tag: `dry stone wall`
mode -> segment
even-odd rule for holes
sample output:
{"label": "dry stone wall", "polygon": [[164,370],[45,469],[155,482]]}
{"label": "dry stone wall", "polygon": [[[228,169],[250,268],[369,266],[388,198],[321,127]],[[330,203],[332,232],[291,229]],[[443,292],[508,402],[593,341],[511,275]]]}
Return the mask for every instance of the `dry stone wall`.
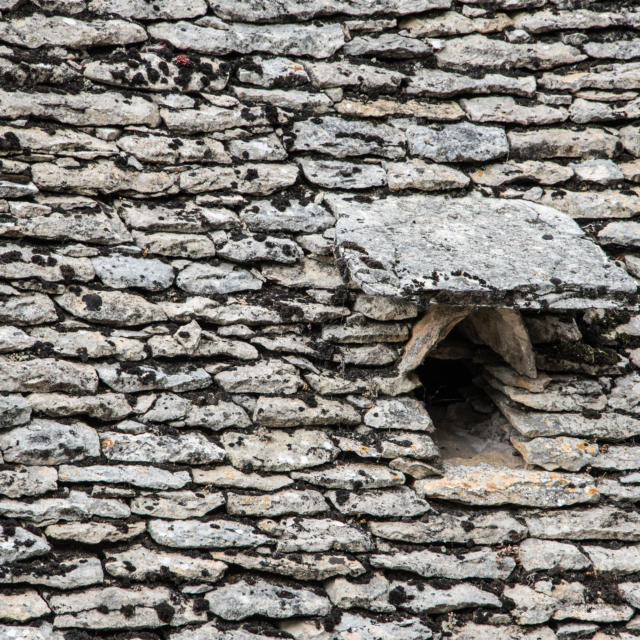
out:
{"label": "dry stone wall", "polygon": [[[603,283],[578,310],[530,310],[501,316],[472,314],[429,355],[435,371],[464,361],[478,372],[472,405],[485,417],[472,434],[454,406],[444,434],[424,407],[421,371],[399,366],[404,346],[425,309],[413,298],[363,293],[334,251],[336,215],[400,208],[398,197],[421,197],[420,233],[429,235],[429,212],[463,196],[551,206],[572,219],[614,260],[640,281],[640,13],[631,1],[541,0],[0,0],[0,639],[7,640],[422,640],[452,638],[459,640],[632,640],[640,631],[640,318],[628,282],[612,293]],[[532,249],[515,239],[500,274]],[[500,210],[483,209],[484,234],[501,228]],[[382,270],[374,245],[359,261],[374,273]],[[519,356],[509,345],[510,331],[522,337]],[[407,229],[396,253],[411,250]],[[515,369],[528,356],[527,376]]]}

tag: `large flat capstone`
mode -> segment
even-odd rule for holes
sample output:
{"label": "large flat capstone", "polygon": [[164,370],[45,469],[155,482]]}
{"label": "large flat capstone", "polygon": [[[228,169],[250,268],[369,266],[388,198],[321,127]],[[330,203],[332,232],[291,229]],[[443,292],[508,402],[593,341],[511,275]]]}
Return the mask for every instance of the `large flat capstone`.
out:
{"label": "large flat capstone", "polygon": [[472,304],[522,308],[548,308],[559,310],[600,307],[605,308],[627,307],[633,304],[637,288],[631,277],[610,261],[601,249],[589,239],[572,219],[553,208],[526,201],[470,196],[457,198],[427,195],[394,196],[369,201],[350,195],[330,194],[324,199],[336,217],[336,252],[342,272],[369,294],[400,297],[421,303]]}

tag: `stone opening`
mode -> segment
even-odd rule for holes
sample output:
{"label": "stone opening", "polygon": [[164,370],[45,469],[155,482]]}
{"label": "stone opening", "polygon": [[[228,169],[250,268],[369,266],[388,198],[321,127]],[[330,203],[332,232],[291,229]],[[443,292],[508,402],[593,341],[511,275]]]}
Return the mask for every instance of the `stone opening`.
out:
{"label": "stone opening", "polygon": [[512,467],[523,467],[523,458],[509,441],[509,427],[505,418],[484,390],[481,375],[482,367],[468,358],[445,359],[427,356],[415,371],[422,385],[417,392],[435,426],[433,439],[439,449],[442,460],[460,463],[475,463],[484,462]]}

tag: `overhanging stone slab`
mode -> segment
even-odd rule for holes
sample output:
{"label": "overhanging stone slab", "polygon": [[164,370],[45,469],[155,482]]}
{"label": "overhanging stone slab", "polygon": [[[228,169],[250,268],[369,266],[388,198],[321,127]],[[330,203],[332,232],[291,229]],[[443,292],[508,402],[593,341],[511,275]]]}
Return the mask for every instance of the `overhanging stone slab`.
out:
{"label": "overhanging stone slab", "polygon": [[525,201],[469,196],[454,198],[444,196],[416,195],[370,199],[349,195],[327,194],[325,200],[337,219],[336,234],[336,252],[343,275],[349,277],[367,294],[404,297],[424,305],[433,303],[561,310],[589,308],[626,308],[634,303],[637,287],[632,278],[610,261],[601,249],[589,239],[572,219],[553,208]]}

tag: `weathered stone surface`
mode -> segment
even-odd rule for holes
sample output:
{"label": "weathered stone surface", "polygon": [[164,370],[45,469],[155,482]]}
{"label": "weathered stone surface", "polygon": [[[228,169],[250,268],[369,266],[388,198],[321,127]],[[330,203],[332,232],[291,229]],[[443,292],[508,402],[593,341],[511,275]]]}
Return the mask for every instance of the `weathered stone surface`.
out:
{"label": "weathered stone surface", "polygon": [[361,552],[370,550],[373,546],[372,540],[368,534],[357,527],[337,520],[321,519],[308,519],[293,517],[281,520],[275,533],[278,537],[276,550],[281,553],[331,551]]}
{"label": "weathered stone surface", "polygon": [[41,391],[45,392],[60,391],[75,393],[92,393],[96,391],[98,384],[97,374],[93,367],[55,359],[36,359],[20,362],[12,361],[6,358],[0,358],[0,390],[9,392],[24,391]]}
{"label": "weathered stone surface", "polygon": [[338,575],[359,575],[365,572],[364,567],[357,561],[342,555],[294,554],[288,555],[274,555],[269,551],[262,549],[255,553],[240,553],[236,551],[211,552],[213,557],[222,561],[238,565],[248,570],[255,570],[289,576],[299,580],[322,580]]}
{"label": "weathered stone surface", "polygon": [[299,246],[291,240],[274,237],[265,237],[261,234],[251,236],[240,237],[236,239],[232,238],[218,248],[217,253],[219,257],[236,262],[270,261],[281,263],[295,263],[302,257],[303,253]]}
{"label": "weathered stone surface", "polygon": [[214,520],[203,522],[196,520],[167,521],[163,520],[151,520],[148,524],[148,532],[152,539],[160,545],[179,548],[222,548],[256,546],[269,542],[269,538],[260,534],[251,526],[234,521]]}
{"label": "weathered stone surface", "polygon": [[375,125],[344,120],[333,116],[326,116],[322,118],[304,121],[295,124],[292,131],[294,138],[293,150],[302,151],[315,151],[341,158],[349,156],[368,155],[374,155],[389,158],[396,158],[404,156],[404,137],[400,131],[387,125]]}
{"label": "weathered stone surface", "polygon": [[589,540],[604,540],[608,539],[630,541],[640,540],[638,525],[640,521],[636,513],[619,510],[613,507],[605,506],[579,511],[558,511],[538,512],[528,515],[525,520],[531,536],[548,539]]}
{"label": "weathered stone surface", "polygon": [[275,205],[265,200],[257,200],[240,212],[240,219],[253,231],[263,232],[278,231],[286,231],[304,233],[322,232],[335,224],[335,218],[323,207],[314,203],[305,204],[290,200],[286,203]]}
{"label": "weathered stone surface", "polygon": [[421,364],[428,353],[449,334],[452,329],[470,313],[469,308],[454,307],[446,305],[433,305],[428,310],[426,314],[413,326],[410,340],[406,344],[402,358],[398,366],[399,371],[403,373],[414,370]]}
{"label": "weathered stone surface", "polygon": [[520,562],[526,571],[582,570],[591,565],[589,558],[579,551],[576,546],[569,544],[532,538],[528,538],[520,544],[518,552]]}
{"label": "weathered stone surface", "polygon": [[146,40],[147,36],[143,28],[131,22],[119,20],[99,20],[88,22],[61,16],[45,16],[37,13],[27,17],[5,20],[0,27],[0,41],[31,48],[37,48],[45,46],[61,46],[79,49],[88,47],[112,45],[118,44],[122,45]]}
{"label": "weathered stone surface", "polygon": [[331,160],[324,160],[302,159],[300,165],[306,179],[312,183],[330,189],[340,188],[349,189],[363,189],[385,185],[387,180],[385,171],[382,167],[372,164],[360,164]]}
{"label": "weathered stone surface", "polygon": [[36,591],[32,590],[27,590],[18,594],[4,594],[0,606],[0,619],[19,622],[23,622],[44,616],[50,613],[49,608],[46,603]]}
{"label": "weathered stone surface", "polygon": [[472,122],[490,122],[513,123],[524,125],[541,125],[557,123],[566,120],[568,115],[566,110],[545,105],[525,106],[520,105],[511,97],[502,96],[500,97],[483,97],[461,100],[460,104]]}
{"label": "weathered stone surface", "polygon": [[149,549],[141,545],[135,545],[129,549],[119,552],[110,552],[106,553],[105,569],[110,575],[135,581],[149,581],[161,575],[169,575],[178,581],[195,582],[217,582],[223,575],[226,569],[226,565],[219,561],[198,557],[192,557],[180,554],[161,552]]}
{"label": "weathered stone surface", "polygon": [[140,522],[125,524],[120,527],[109,523],[93,522],[88,523],[79,523],[57,524],[48,526],[45,531],[47,537],[58,540],[79,542],[85,544],[101,544],[105,542],[117,542],[126,541],[144,533],[146,526],[145,522]]}
{"label": "weathered stone surface", "polygon": [[306,62],[305,68],[309,75],[313,84],[322,89],[355,86],[366,92],[372,92],[383,91],[387,92],[395,90],[400,84],[403,79],[403,75],[395,71],[371,65],[355,64],[343,60],[335,62]]}
{"label": "weathered stone surface", "polygon": [[190,481],[189,473],[185,471],[172,472],[157,468],[138,465],[114,465],[102,465],[82,466],[62,465],[59,469],[59,481],[64,482],[86,482],[93,483],[100,482],[131,485],[144,488],[161,489],[180,489]]}
{"label": "weathered stone surface", "polygon": [[461,71],[466,71],[470,65],[487,69],[507,69],[511,68],[542,69],[550,69],[557,66],[579,62],[587,57],[576,48],[558,42],[550,44],[516,44],[488,38],[482,35],[472,35],[464,37],[447,40],[446,45],[435,54],[440,66]]}
{"label": "weathered stone surface", "polygon": [[179,491],[175,492],[144,493],[140,494],[131,502],[132,513],[167,519],[183,519],[201,517],[225,503],[224,495],[219,492],[204,492]]}
{"label": "weathered stone surface", "polygon": [[14,244],[4,243],[3,248],[7,251],[3,255],[3,262],[0,266],[0,277],[11,279],[37,278],[49,282],[74,280],[85,282],[94,279],[94,271],[89,261],[85,258],[70,258],[60,254],[47,252],[48,256],[38,248],[25,247]]}
{"label": "weathered stone surface", "polygon": [[614,154],[618,141],[617,137],[598,129],[588,129],[581,131],[575,131],[568,129],[548,129],[521,131],[512,131],[508,133],[508,138],[511,152],[517,156],[527,158],[534,156],[539,158],[564,157],[578,158],[586,155],[601,154],[609,157]]}
{"label": "weathered stone surface", "polygon": [[587,475],[554,473],[502,468],[486,464],[478,465],[456,465],[445,462],[443,478],[419,480],[416,484],[416,490],[419,495],[469,504],[489,506],[489,505],[516,504],[527,506],[548,507],[556,507],[579,503],[598,502],[599,494],[591,477]]}
{"label": "weathered stone surface", "polygon": [[438,577],[458,580],[480,578],[506,580],[512,572],[516,565],[515,561],[509,557],[501,557],[495,552],[488,549],[483,549],[463,554],[452,554],[436,553],[425,550],[421,551],[403,552],[393,548],[384,549],[390,553],[386,555],[377,554],[370,556],[371,565],[376,568],[381,569],[406,571],[417,574],[425,578]]}
{"label": "weathered stone surface", "polygon": [[63,632],[54,631],[50,623],[45,622],[38,627],[30,626],[0,625],[0,633],[4,634],[7,640],[64,640]]}
{"label": "weathered stone surface", "polygon": [[9,564],[13,562],[47,554],[50,550],[50,545],[45,537],[36,535],[21,527],[7,527],[0,525],[0,529],[2,532],[0,539],[0,560],[5,564]]}
{"label": "weathered stone surface", "polygon": [[[536,627],[533,631],[528,629],[515,626],[500,626],[498,629],[505,639],[512,640],[552,640],[561,639],[560,635],[556,635],[552,629],[548,627]],[[463,625],[454,629],[455,637],[459,640],[491,640],[495,637],[496,627],[492,624],[477,624],[472,622],[468,622]]]}
{"label": "weathered stone surface", "polygon": [[229,150],[232,156],[248,160],[260,161],[279,160],[283,160],[287,158],[287,154],[279,138],[274,135],[269,135],[261,137],[244,140],[231,140],[229,144]]}
{"label": "weathered stone surface", "polygon": [[39,466],[29,466],[20,468],[16,470],[5,469],[0,471],[0,494],[4,495],[10,498],[16,498],[24,496],[29,496],[40,495],[57,489],[57,480],[58,474],[54,468]]}
{"label": "weathered stone surface", "polygon": [[335,105],[336,111],[339,113],[354,116],[380,118],[388,116],[407,116],[425,118],[438,121],[450,121],[461,120],[464,116],[464,112],[456,102],[443,102],[435,103],[413,100],[409,100],[400,103],[390,99],[379,98],[368,102],[349,99],[344,99]]}
{"label": "weathered stone surface", "polygon": [[241,82],[256,85],[267,88],[286,87],[293,85],[302,85],[308,83],[309,77],[303,65],[288,58],[277,57],[273,58],[256,57],[249,58],[236,70],[236,76]]}
{"label": "weathered stone surface", "polygon": [[90,0],[89,9],[99,14],[113,14],[128,18],[143,20],[154,19],[180,19],[197,17],[206,13],[207,7],[205,0],[181,0],[177,3],[173,0],[159,0],[150,5],[143,0]]}
{"label": "weathered stone surface", "polygon": [[340,492],[331,490],[326,494],[339,512],[349,515],[365,514],[377,517],[415,517],[423,514],[432,509],[426,501],[421,499],[408,487],[400,487],[402,488],[373,490],[351,493],[346,496]]}
{"label": "weathered stone surface", "polygon": [[414,431],[432,432],[435,428],[429,415],[425,409],[423,404],[412,398],[402,398],[386,399],[382,398],[376,401],[374,406],[366,412],[363,419],[365,425],[378,429],[400,429]]}
{"label": "weathered stone surface", "polygon": [[276,493],[254,496],[229,493],[227,497],[227,510],[229,514],[244,516],[254,516],[275,517],[290,513],[295,513],[301,515],[310,515],[326,511],[330,508],[318,491],[306,490],[300,491],[287,489]]}
{"label": "weathered stone surface", "polygon": [[387,163],[385,167],[387,174],[387,182],[391,191],[396,191],[404,189],[416,189],[422,191],[435,191],[464,188],[469,182],[469,178],[461,172],[445,165],[431,164],[415,159],[407,162]]}
{"label": "weathered stone surface", "polygon": [[350,453],[354,453],[360,457],[369,458],[389,458],[406,457],[424,460],[431,460],[439,456],[439,450],[430,437],[426,435],[409,431],[389,431],[385,433],[375,429],[362,428],[346,436],[337,436],[336,441],[341,450]]}
{"label": "weathered stone surface", "polygon": [[0,327],[0,353],[7,353],[27,349],[34,345],[36,341],[19,328],[10,326]]}
{"label": "weathered stone surface", "polygon": [[69,291],[56,298],[56,302],[65,310],[77,317],[93,321],[119,326],[136,325],[165,320],[166,316],[160,307],[136,295],[114,291],[100,291],[88,289]]}
{"label": "weathered stone surface", "polygon": [[501,600],[488,591],[484,591],[470,584],[457,584],[447,589],[438,589],[421,583],[419,586],[404,582],[392,582],[390,591],[401,594],[402,601],[398,607],[417,613],[443,613],[471,607],[501,607]]}
{"label": "weathered stone surface", "polygon": [[75,461],[90,457],[97,457],[99,453],[99,442],[96,430],[80,422],[69,425],[62,424],[49,420],[37,419],[32,421],[27,425],[15,428],[0,435],[0,449],[6,462],[13,462],[27,464],[54,465],[63,462]]}
{"label": "weathered stone surface", "polygon": [[[156,23],[148,28],[148,33],[153,38],[167,41],[179,49],[188,49],[199,52],[223,55],[232,52],[245,54],[255,52],[263,52],[282,55],[299,55],[320,58],[329,57],[344,45],[344,36],[339,24],[328,24],[320,27],[294,24],[270,25],[259,25],[239,24],[227,25],[214,20],[212,27],[200,26],[187,22],[165,23]],[[246,20],[246,16],[242,16],[241,20]]]}
{"label": "weathered stone surface", "polygon": [[433,51],[432,47],[418,39],[393,33],[385,33],[380,35],[362,36],[354,38],[345,44],[343,48],[345,54],[349,56],[365,57],[368,56],[375,56],[383,58],[399,59],[414,58],[429,55]]}
{"label": "weathered stone surface", "polygon": [[626,545],[619,549],[610,549],[605,547],[590,545],[583,545],[583,550],[590,560],[595,571],[600,572],[610,572],[618,574],[628,574],[635,573],[640,570],[640,547],[637,545]]}
{"label": "weathered stone surface", "polygon": [[291,477],[295,480],[302,480],[310,484],[317,485],[333,489],[376,489],[404,484],[404,477],[402,473],[394,472],[383,466],[359,463],[346,463],[348,464],[336,465],[333,469],[291,473]]}
{"label": "weathered stone surface", "polygon": [[598,234],[598,239],[601,244],[610,245],[619,245],[627,247],[636,247],[640,246],[640,224],[636,222],[611,222],[604,227]]}
{"label": "weathered stone surface", "polygon": [[527,441],[512,436],[511,441],[514,446],[522,455],[527,464],[538,466],[550,471],[560,468],[569,471],[578,471],[588,465],[595,465],[598,459],[598,446],[577,438],[565,437],[560,436],[556,438],[537,438]]}
{"label": "weathered stone surface", "polygon": [[255,489],[265,491],[271,491],[280,489],[293,483],[292,479],[285,475],[273,475],[263,476],[256,473],[244,473],[231,466],[220,466],[209,470],[199,469],[196,468],[192,470],[193,482],[197,484],[204,484],[217,487],[222,487],[244,489]]}
{"label": "weathered stone surface", "polygon": [[[536,181],[542,184],[554,184],[568,180],[573,177],[574,172],[571,168],[549,162],[543,162],[532,160],[526,160],[521,162],[513,162],[488,165],[471,173],[470,178],[475,183],[490,186],[498,186],[523,181]],[[542,202],[550,206],[554,206],[553,202]],[[559,209],[563,208],[555,205]]]}
{"label": "weathered stone surface", "polygon": [[241,620],[254,615],[262,615],[272,618],[286,618],[298,616],[326,615],[330,610],[330,602],[326,597],[320,596],[311,590],[303,589],[292,589],[258,578],[250,581],[243,580],[213,590],[205,596],[211,611],[218,616],[227,620]]}
{"label": "weathered stone surface", "polygon": [[457,124],[445,125],[440,128],[417,125],[408,127],[406,131],[409,152],[414,155],[437,162],[451,162],[484,161],[504,156],[509,150],[506,134],[503,129],[495,127],[482,127],[465,122]]}
{"label": "weathered stone surface", "polygon": [[256,364],[237,367],[221,372],[215,376],[215,381],[226,391],[234,393],[265,393],[280,394],[295,393],[302,384],[296,368],[287,363],[275,359],[266,361],[260,361]]}
{"label": "weathered stone surface", "polygon": [[223,294],[246,290],[256,290],[262,288],[262,281],[252,275],[249,271],[228,263],[220,263],[216,265],[210,265],[198,263],[194,263],[179,273],[176,283],[180,288],[190,293],[209,295]]}
{"label": "weathered stone surface", "polygon": [[139,365],[132,367],[125,367],[118,365],[101,364],[96,367],[101,380],[115,391],[127,393],[156,389],[164,389],[178,392],[205,388],[211,385],[211,376],[203,369],[188,365],[174,368],[170,371],[166,372],[158,367]]}
{"label": "weathered stone surface", "polygon": [[389,612],[394,611],[396,607],[389,603],[389,583],[382,574],[373,574],[370,580],[363,584],[351,582],[343,578],[337,578],[326,584],[326,591],[332,603],[342,609],[361,608],[383,612]]}
{"label": "weathered stone surface", "polygon": [[0,396],[0,427],[5,428],[20,425],[29,422],[32,408],[31,403],[21,395],[18,394],[14,395],[8,395]]}
{"label": "weathered stone surface", "polygon": [[451,96],[462,93],[484,94],[491,93],[502,93],[528,96],[534,94],[536,86],[536,81],[534,77],[513,77],[494,74],[487,74],[478,78],[468,75],[452,73],[438,69],[419,69],[409,80],[407,91],[408,95],[421,95],[437,97]]}
{"label": "weathered stone surface", "polygon": [[106,257],[97,257],[92,259],[92,263],[96,271],[96,274],[106,286],[117,289],[123,289],[133,287],[156,291],[168,288],[173,282],[174,276],[173,269],[168,265],[157,259],[142,259],[119,255],[113,255]]}
{"label": "weathered stone surface", "polygon": [[0,321],[21,326],[56,321],[57,317],[53,303],[48,296],[41,294],[18,296],[11,297],[7,299],[0,300]]}
{"label": "weathered stone surface", "polygon": [[549,620],[561,603],[550,595],[538,591],[530,587],[518,584],[512,587],[505,588],[504,595],[510,598],[515,603],[515,607],[513,611],[516,621],[521,625],[528,625],[544,623]]}
{"label": "weathered stone surface", "polygon": [[253,415],[253,422],[270,427],[291,427],[337,425],[356,425],[360,423],[360,415],[351,405],[345,402],[321,398],[315,399],[307,404],[302,399],[283,397],[260,396],[257,400]]}
{"label": "weathered stone surface", "polygon": [[338,450],[324,431],[298,429],[292,432],[274,431],[251,435],[238,432],[226,432],[222,435],[221,440],[231,464],[244,471],[259,469],[270,471],[287,471],[316,466],[332,461],[337,455]]}
{"label": "weathered stone surface", "polygon": [[[449,200],[440,196],[412,196],[382,199],[372,203],[358,203],[354,208],[352,198],[332,194],[324,198],[338,218],[336,229],[336,248],[338,257],[344,260],[350,275],[366,293],[412,297],[444,291],[451,300],[477,300],[487,297],[486,287],[494,287],[490,299],[496,302],[496,289],[504,294],[511,293],[516,304],[535,307],[545,300],[551,308],[573,308],[591,305],[590,292],[600,284],[609,291],[609,296],[630,295],[636,286],[627,275],[613,266],[604,267],[602,251],[583,235],[579,227],[565,216],[550,208],[530,203],[470,197]],[[513,265],[511,245],[517,239],[518,247],[525,241],[530,248],[521,265]],[[426,233],[418,242],[416,228],[410,223],[419,216],[421,220],[425,210],[430,212]],[[453,223],[458,230],[455,247],[439,241],[438,229],[449,237]],[[376,260],[372,265],[363,259],[362,248]],[[493,222],[497,214],[501,217],[502,223],[498,229]],[[499,259],[503,251],[510,256],[508,263]],[[607,293],[599,296],[599,304],[604,306]],[[453,270],[459,270],[468,275],[453,275]],[[349,243],[356,244],[360,250],[351,249]],[[488,216],[485,223],[480,222],[480,216]],[[491,263],[487,264],[486,255],[492,255]],[[487,235],[479,233],[485,227]]]}
{"label": "weathered stone surface", "polygon": [[[68,556],[52,555],[50,559],[40,559],[26,563],[16,563],[10,570],[8,567],[0,579],[5,584],[9,583],[18,584],[22,583],[58,589],[75,589],[103,582],[102,566],[98,557],[88,556]],[[31,640],[30,636],[25,640]]]}
{"label": "weathered stone surface", "polygon": [[404,342],[408,336],[408,325],[401,323],[389,323],[373,322],[355,314],[338,324],[325,326],[322,330],[322,340],[344,344],[352,344],[386,342]]}
{"label": "weathered stone surface", "polygon": [[200,433],[182,433],[178,436],[143,434],[139,435],[111,432],[101,433],[101,446],[103,454],[108,460],[124,461],[129,462],[164,463],[168,462],[194,464],[206,464],[219,461],[224,458],[224,451]]}

